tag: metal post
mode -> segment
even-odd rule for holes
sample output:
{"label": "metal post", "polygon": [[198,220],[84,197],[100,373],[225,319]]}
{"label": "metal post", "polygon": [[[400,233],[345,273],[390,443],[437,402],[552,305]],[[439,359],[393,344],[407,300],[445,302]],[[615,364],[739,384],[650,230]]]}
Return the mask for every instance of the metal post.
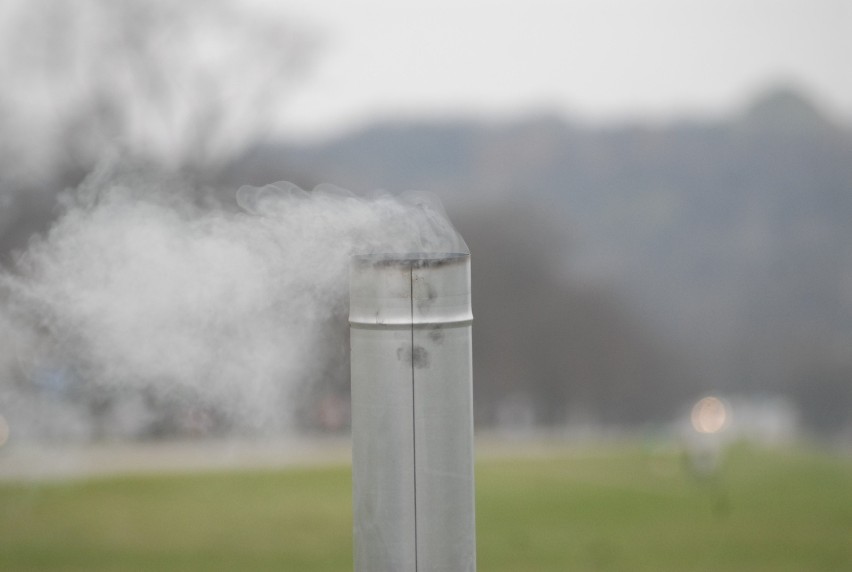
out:
{"label": "metal post", "polygon": [[474,499],[470,277],[470,256],[465,254],[367,255],[353,257],[351,268],[350,301],[353,466],[353,497],[355,572],[476,572]]}

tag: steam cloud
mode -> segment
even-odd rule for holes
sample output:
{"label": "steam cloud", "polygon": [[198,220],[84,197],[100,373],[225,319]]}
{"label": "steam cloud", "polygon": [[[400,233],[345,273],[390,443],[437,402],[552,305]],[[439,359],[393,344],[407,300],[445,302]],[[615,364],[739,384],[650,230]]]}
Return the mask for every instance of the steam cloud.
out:
{"label": "steam cloud", "polygon": [[[80,388],[109,397],[124,392],[161,402],[194,402],[224,410],[235,426],[280,430],[292,421],[292,393],[320,373],[328,324],[345,329],[349,258],[353,253],[451,252],[466,251],[465,245],[446,218],[437,200],[421,193],[362,197],[326,184],[308,192],[286,182],[237,190],[238,210],[197,201],[181,184],[112,173],[107,168],[92,175],[84,184],[64,196],[63,213],[46,235],[37,239],[18,258],[15,271],[0,274],[0,291],[6,311],[0,313],[0,335],[7,343],[4,378],[18,381],[0,384],[0,402],[7,417],[18,412],[17,426],[38,418],[71,414],[44,399],[30,400],[32,393],[67,395]],[[141,422],[149,405],[125,405],[124,422]],[[64,420],[66,427],[86,423],[86,412]]]}

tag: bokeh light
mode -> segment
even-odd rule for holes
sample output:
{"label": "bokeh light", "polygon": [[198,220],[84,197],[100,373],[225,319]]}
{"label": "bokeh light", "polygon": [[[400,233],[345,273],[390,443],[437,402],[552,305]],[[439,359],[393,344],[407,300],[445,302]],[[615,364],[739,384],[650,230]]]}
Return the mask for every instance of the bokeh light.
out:
{"label": "bokeh light", "polygon": [[691,414],[691,422],[693,427],[697,432],[707,434],[717,433],[726,427],[730,418],[730,414],[726,405],[721,399],[713,396],[709,396],[701,399],[693,406]]}

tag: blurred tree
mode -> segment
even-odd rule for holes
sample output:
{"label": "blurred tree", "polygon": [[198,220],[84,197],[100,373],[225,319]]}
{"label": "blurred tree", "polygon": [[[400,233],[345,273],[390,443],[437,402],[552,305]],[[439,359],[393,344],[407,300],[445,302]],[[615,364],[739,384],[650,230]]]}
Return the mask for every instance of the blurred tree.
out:
{"label": "blurred tree", "polygon": [[794,378],[792,392],[806,425],[816,431],[830,435],[843,433],[848,434],[852,427],[852,367],[848,364],[833,364],[824,362],[813,365],[811,370],[802,373],[798,378]]}
{"label": "blurred tree", "polygon": [[[310,63],[315,48],[314,36],[282,16],[272,6],[254,9],[239,0],[116,0],[9,0],[0,3],[0,164],[0,263],[9,264],[34,233],[46,230],[56,214],[56,192],[77,185],[103,158],[118,154],[137,170],[180,174],[202,183],[221,181],[221,170],[274,124],[276,113]],[[46,392],[34,382],[34,368],[11,367],[20,359],[12,350],[0,352],[0,394],[5,406]],[[59,395],[61,400],[79,402],[92,422],[94,434],[106,433],[121,396],[94,393],[82,385]],[[188,429],[176,422],[187,417],[187,410],[174,411],[142,394],[133,396],[142,408],[157,412],[145,430],[155,435]],[[189,430],[196,431],[201,420],[216,429],[223,424],[214,411],[191,411]],[[0,290],[0,323],[6,318],[6,292]],[[10,339],[20,339],[19,324],[9,323]],[[24,417],[46,417],[18,407]],[[76,365],[62,362],[58,368]]]}
{"label": "blurred tree", "polygon": [[117,148],[137,160],[152,162],[158,168],[213,172],[262,133],[312,56],[313,39],[300,28],[270,12],[259,13],[231,0],[169,2],[164,0],[74,0],[60,3],[47,0],[21,0],[7,3],[0,10],[0,77],[5,90],[0,100],[3,155],[16,162],[18,171],[36,172],[48,169],[88,169],[105,154]]}
{"label": "blurred tree", "polygon": [[534,423],[546,425],[569,423],[634,424],[669,420],[692,388],[689,370],[629,312],[618,296],[595,285],[587,285],[567,279],[566,251],[573,245],[565,220],[538,205],[520,201],[512,203],[495,201],[464,210],[454,217],[474,256],[472,261],[474,317],[475,402],[477,422],[513,425]]}

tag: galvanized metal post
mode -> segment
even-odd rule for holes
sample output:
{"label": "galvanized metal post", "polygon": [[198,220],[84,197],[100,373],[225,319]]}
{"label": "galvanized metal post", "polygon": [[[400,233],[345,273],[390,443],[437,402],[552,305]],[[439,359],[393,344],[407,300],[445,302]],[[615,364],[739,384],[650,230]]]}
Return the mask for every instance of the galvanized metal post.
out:
{"label": "galvanized metal post", "polygon": [[369,255],[353,257],[351,268],[350,301],[353,466],[353,497],[355,572],[475,572],[476,566],[474,496],[470,277],[470,257],[466,254],[418,254],[410,255]]}

